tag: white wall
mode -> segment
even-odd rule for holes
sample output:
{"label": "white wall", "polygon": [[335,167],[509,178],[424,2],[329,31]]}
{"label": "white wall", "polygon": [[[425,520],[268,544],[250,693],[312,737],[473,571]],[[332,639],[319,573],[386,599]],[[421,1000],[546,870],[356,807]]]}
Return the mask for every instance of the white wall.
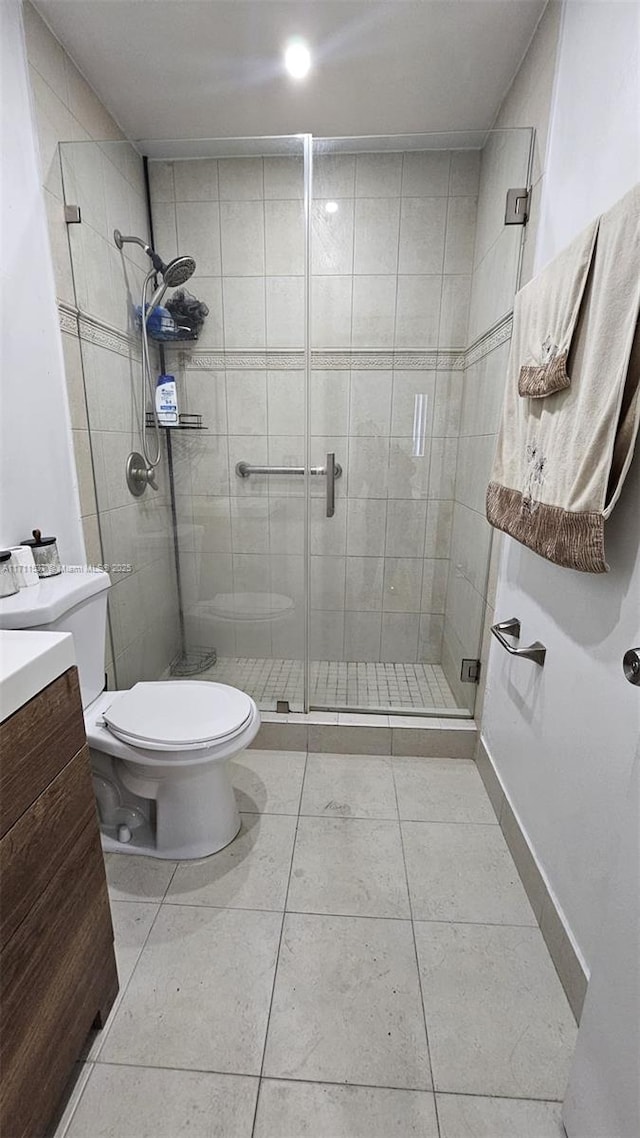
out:
{"label": "white wall", "polygon": [[14,544],[27,537],[34,526],[58,537],[62,560],[67,563],[83,563],[85,558],[73,455],[62,351],[55,296],[54,276],[31,110],[26,59],[18,0],[6,0],[0,5],[2,97],[2,191],[0,264],[2,295],[1,374],[2,431],[0,461],[0,544]]}
{"label": "white wall", "polygon": [[[496,620],[518,615],[522,623],[522,643],[539,638],[548,648],[544,670],[508,657],[497,645],[491,649],[482,738],[579,950],[589,968],[599,933],[613,842],[621,815],[640,721],[639,693],[623,680],[621,661],[625,649],[640,642],[640,515],[637,506],[640,489],[640,464],[637,457],[627,484],[605,533],[611,573],[593,577],[553,566],[515,542],[506,539],[497,592]],[[609,207],[638,179],[638,6],[631,3],[584,3],[572,0],[565,7],[558,60],[544,189],[543,216],[536,253],[537,268],[560,251],[591,218]]]}
{"label": "white wall", "polygon": [[635,1138],[640,1132],[640,1083],[638,1077],[638,1058],[640,1054],[640,1026],[638,984],[638,963],[640,959],[640,920],[637,903],[640,892],[640,865],[638,855],[638,836],[640,824],[640,751],[639,747],[627,791],[624,815],[620,823],[619,842],[591,978],[582,1015],[573,1066],[563,1107],[563,1118],[569,1138]]}

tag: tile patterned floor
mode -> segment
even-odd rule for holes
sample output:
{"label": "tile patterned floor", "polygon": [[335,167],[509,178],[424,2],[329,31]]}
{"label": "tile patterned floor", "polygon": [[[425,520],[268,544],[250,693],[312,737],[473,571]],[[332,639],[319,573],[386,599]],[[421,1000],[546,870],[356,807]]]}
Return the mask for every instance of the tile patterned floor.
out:
{"label": "tile patterned floor", "polygon": [[561,1138],[560,1106],[577,1029],[474,764],[463,760],[394,758],[249,751],[231,764],[242,820],[241,834],[223,852],[199,862],[171,863],[114,854],[107,858],[121,990],[105,1031],[93,1035],[54,1138],[249,1138]]}
{"label": "tile patterned floor", "polygon": [[[423,710],[437,709],[441,713],[458,706],[440,665],[317,661],[311,663],[311,705],[318,707],[397,708]],[[278,659],[256,659],[220,657],[214,667],[198,675],[197,679],[209,679],[240,688],[252,696],[262,711],[275,710],[277,699],[288,699],[292,711],[303,709],[303,674],[301,661]]]}

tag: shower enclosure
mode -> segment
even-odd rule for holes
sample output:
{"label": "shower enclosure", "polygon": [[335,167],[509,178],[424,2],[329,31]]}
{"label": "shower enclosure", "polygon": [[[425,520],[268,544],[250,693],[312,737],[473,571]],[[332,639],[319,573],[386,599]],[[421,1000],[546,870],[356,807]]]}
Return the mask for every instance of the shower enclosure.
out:
{"label": "shower enclosure", "polygon": [[[81,208],[82,224],[68,226],[77,295],[78,323],[103,562],[112,566],[110,681],[117,686],[176,673],[175,660],[195,660],[196,678],[230,683],[251,693],[263,710],[334,710],[472,716],[492,540],[483,501],[493,449],[524,230],[505,221],[506,190],[528,186],[531,130],[319,141],[300,137],[155,143],[144,164],[127,143],[74,143],[61,146],[66,201]],[[198,266],[186,286],[210,310],[198,339],[153,346],[155,368],[176,375],[183,424],[163,432],[159,485],[134,501],[127,490],[124,468],[129,451],[138,449],[139,339],[131,316],[147,266],[145,254],[133,245],[116,251],[109,226],[147,238],[165,261],[189,254]],[[96,284],[108,241],[109,286]],[[121,171],[117,194],[105,171],[107,161]]]}

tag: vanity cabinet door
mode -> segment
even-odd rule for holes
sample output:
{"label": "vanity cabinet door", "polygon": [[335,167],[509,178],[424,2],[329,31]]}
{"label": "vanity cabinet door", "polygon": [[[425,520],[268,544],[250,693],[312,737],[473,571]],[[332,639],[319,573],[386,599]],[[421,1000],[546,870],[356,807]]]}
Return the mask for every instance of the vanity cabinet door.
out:
{"label": "vanity cabinet door", "polygon": [[86,743],[83,712],[77,670],[71,668],[23,706],[0,725],[0,838],[7,832],[62,769]]}

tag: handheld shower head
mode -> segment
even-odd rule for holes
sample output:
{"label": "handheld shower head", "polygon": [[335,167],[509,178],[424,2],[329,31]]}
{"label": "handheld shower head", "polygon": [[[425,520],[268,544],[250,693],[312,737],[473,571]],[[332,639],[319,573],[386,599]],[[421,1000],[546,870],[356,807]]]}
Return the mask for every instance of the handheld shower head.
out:
{"label": "handheld shower head", "polygon": [[174,288],[185,283],[193,274],[196,268],[196,260],[189,255],[175,257],[168,264],[163,266],[161,270],[164,282],[167,287]]}
{"label": "handheld shower head", "polygon": [[124,236],[117,228],[114,232],[114,242],[120,251],[125,243],[134,243],[142,247],[151,260],[155,271],[161,274],[163,281],[163,292],[168,288],[174,288],[186,282],[195,272],[196,264],[195,259],[189,256],[179,256],[173,259],[166,265],[153,248],[137,236]]}

